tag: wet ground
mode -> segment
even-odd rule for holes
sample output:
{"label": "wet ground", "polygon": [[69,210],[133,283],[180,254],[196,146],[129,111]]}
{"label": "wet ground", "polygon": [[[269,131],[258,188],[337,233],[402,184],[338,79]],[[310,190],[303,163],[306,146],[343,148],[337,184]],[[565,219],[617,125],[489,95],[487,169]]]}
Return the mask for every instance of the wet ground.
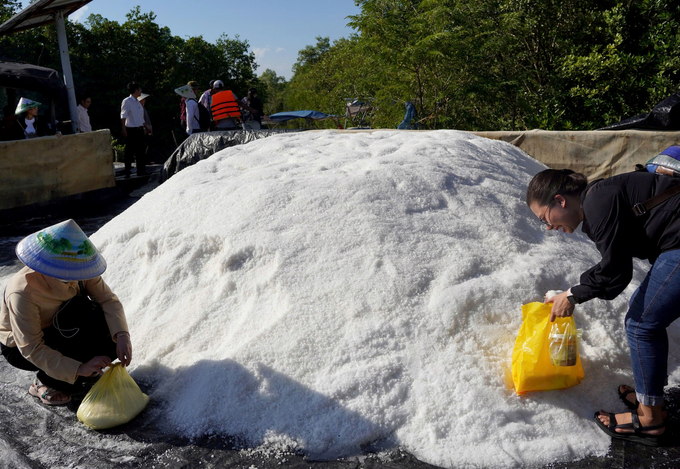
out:
{"label": "wet ground", "polygon": [[[0,417],[3,423],[0,427],[0,468],[22,469],[159,468],[183,469],[204,468],[276,468],[369,469],[434,468],[397,447],[387,448],[382,445],[366,448],[363,454],[345,459],[330,461],[314,461],[294,451],[266,448],[250,448],[237,436],[216,435],[195,440],[189,440],[173,433],[163,421],[163,403],[152,401],[144,412],[130,423],[108,431],[93,431],[78,422],[76,412],[84,391],[67,406],[58,408],[40,405],[27,391],[33,374],[12,368],[2,359],[0,363]],[[654,448],[614,440],[607,456],[544,466],[550,468],[617,468],[680,468],[680,387],[667,390],[668,413],[666,447]],[[61,215],[44,215],[4,224],[0,217],[0,279],[19,270],[21,265],[14,255],[15,244],[26,235],[67,218]],[[68,215],[90,234],[133,204],[144,194],[158,185],[157,176],[152,176],[145,185],[119,197],[103,206],[76,211]],[[143,391],[149,393],[151,384],[140,380],[138,384]],[[129,185],[124,192],[133,190]]]}

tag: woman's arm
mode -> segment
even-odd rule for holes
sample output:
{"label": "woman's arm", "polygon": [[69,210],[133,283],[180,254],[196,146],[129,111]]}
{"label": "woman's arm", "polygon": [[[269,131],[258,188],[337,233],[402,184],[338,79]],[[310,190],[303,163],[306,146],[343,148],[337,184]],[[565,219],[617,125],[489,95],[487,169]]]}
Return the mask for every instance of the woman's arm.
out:
{"label": "woman's arm", "polygon": [[641,242],[636,235],[640,228],[639,221],[635,220],[631,207],[624,195],[624,190],[617,186],[607,186],[589,195],[583,207],[585,218],[589,224],[589,237],[595,241],[598,250],[602,256],[601,261],[581,275],[580,284],[571,288],[572,293],[579,303],[595,298],[610,300],[618,296],[631,281],[633,272],[633,254],[636,242]]}

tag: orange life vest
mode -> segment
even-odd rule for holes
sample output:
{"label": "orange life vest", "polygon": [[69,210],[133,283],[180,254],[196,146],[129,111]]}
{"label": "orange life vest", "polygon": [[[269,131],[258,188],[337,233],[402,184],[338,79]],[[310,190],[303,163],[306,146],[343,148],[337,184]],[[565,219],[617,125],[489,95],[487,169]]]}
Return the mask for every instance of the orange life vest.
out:
{"label": "orange life vest", "polygon": [[239,106],[235,96],[231,90],[224,90],[217,93],[212,96],[211,110],[214,122],[227,118],[241,118],[241,114]]}

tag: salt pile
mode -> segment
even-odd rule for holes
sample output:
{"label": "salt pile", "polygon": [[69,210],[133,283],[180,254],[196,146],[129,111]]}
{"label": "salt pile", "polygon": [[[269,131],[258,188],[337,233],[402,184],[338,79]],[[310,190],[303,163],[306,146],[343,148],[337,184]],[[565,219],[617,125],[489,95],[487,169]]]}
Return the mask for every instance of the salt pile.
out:
{"label": "salt pile", "polygon": [[[423,133],[387,132],[344,134],[330,132],[281,135],[224,150],[176,175],[98,231],[92,239],[110,264],[104,277],[125,305],[134,345],[132,377],[154,381],[150,399],[162,402],[168,427],[190,437],[212,434],[239,435],[249,444],[297,448],[317,458],[334,458],[399,445],[426,462],[443,466],[517,467],[605,454],[611,441],[595,426],[591,415],[600,408],[622,409],[615,392],[617,383],[633,383],[622,325],[628,298],[646,270],[637,263],[635,281],[615,302],[591,301],[577,308],[577,325],[584,330],[582,353],[586,377],[579,387],[518,397],[507,384],[511,352],[521,320],[520,305],[541,299],[548,289],[565,289],[578,281],[579,274],[600,259],[595,247],[585,236],[547,232],[523,202],[526,184],[543,166],[511,145],[451,130]],[[676,324],[671,333],[670,384],[679,383],[680,331]]]}

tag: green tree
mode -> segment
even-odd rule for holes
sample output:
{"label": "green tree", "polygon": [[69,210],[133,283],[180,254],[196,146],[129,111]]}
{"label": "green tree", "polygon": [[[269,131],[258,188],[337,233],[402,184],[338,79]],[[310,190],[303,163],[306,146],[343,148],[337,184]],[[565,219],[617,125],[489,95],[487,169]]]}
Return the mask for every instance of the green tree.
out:
{"label": "green tree", "polygon": [[263,103],[263,109],[265,114],[268,115],[284,111],[284,94],[287,84],[286,79],[282,76],[278,76],[274,70],[266,69],[259,78],[260,86],[258,92]]}
{"label": "green tree", "polygon": [[316,36],[317,41],[316,45],[308,45],[303,49],[298,52],[298,60],[293,66],[293,72],[295,73],[302,68],[306,66],[312,66],[318,62],[326,52],[328,52],[330,48],[330,38],[326,37]]}

